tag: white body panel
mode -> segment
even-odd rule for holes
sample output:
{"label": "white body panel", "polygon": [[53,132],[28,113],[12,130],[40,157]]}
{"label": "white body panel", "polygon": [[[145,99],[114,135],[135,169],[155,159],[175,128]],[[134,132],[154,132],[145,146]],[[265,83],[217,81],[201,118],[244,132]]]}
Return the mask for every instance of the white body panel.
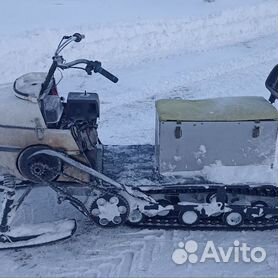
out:
{"label": "white body panel", "polygon": [[1,92],[0,97],[0,126],[9,126],[31,128],[36,128],[36,122],[39,122],[42,128],[46,128],[38,103],[33,103],[29,101],[20,99],[14,95],[13,86],[11,83],[9,86],[1,86],[0,89]]}
{"label": "white body panel", "polygon": [[[81,154],[77,145],[72,135],[70,130],[54,129],[48,129],[42,116],[38,103],[21,99],[15,96],[12,84],[8,85],[0,86],[0,175],[7,173],[14,175],[20,179],[24,179],[18,171],[16,164],[19,153],[28,146],[40,144],[49,146],[55,149],[59,149],[64,151],[75,158],[80,161],[87,162]],[[67,167],[65,170],[68,174],[85,181],[89,178],[87,174],[81,173],[71,167]]]}

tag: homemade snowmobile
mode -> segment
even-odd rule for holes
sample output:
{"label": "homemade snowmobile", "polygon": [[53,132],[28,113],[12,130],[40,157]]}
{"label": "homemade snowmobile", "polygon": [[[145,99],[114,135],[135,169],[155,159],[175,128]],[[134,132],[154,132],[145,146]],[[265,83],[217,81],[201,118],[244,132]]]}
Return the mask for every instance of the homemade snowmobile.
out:
{"label": "homemade snowmobile", "polygon": [[[82,59],[66,62],[60,52],[72,42],[79,42],[85,37],[78,32],[71,36],[64,36],[57,47],[48,73],[28,73],[18,78],[12,86],[1,86],[0,98],[0,170],[3,178],[0,185],[2,193],[2,208],[0,212],[0,249],[39,245],[70,237],[76,229],[75,220],[64,220],[53,223],[23,225],[18,227],[11,225],[16,212],[33,188],[46,185],[58,193],[58,202],[68,201],[93,222],[103,227],[116,227],[125,223],[137,226],[196,229],[275,229],[278,223],[277,188],[274,184],[237,184],[229,185],[213,183],[206,180],[175,178],[191,171],[197,171],[218,161],[226,166],[267,165],[273,167],[278,125],[278,112],[269,102],[260,97],[238,97],[201,100],[182,100],[178,99],[160,100],[156,101],[156,139],[155,146],[130,146],[121,151],[121,146],[113,154],[113,147],[107,149],[99,140],[97,130],[97,122],[100,112],[99,96],[95,93],[81,92],[69,92],[66,100],[59,96],[54,76],[56,69],[66,70],[71,68],[83,70],[90,76],[92,72],[99,73],[116,84],[119,79],[101,67],[101,62]],[[105,168],[105,148],[108,162],[115,168],[125,163],[125,154],[128,162],[141,166],[133,170],[140,172],[145,179],[149,179],[148,186],[120,183],[110,170]],[[272,104],[278,96],[278,66],[275,66],[265,84],[272,94],[269,100]],[[80,195],[86,195],[86,202],[81,200]],[[148,156],[143,156],[147,149]]]}

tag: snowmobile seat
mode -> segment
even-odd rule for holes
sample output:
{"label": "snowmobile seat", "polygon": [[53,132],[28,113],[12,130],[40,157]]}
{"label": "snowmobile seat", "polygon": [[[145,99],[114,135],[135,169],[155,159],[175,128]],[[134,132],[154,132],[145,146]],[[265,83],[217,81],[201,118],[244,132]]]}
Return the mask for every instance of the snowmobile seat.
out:
{"label": "snowmobile seat", "polygon": [[43,72],[32,72],[23,75],[16,79],[13,85],[14,92],[17,97],[21,99],[27,100],[32,102],[37,103],[42,84],[43,83],[45,79],[47,74]]}

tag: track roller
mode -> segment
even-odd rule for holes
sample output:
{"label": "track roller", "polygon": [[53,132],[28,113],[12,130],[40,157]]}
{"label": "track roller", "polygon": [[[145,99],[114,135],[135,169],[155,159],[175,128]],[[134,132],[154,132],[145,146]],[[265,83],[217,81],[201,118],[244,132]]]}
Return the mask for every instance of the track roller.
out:
{"label": "track roller", "polygon": [[107,193],[97,198],[93,203],[90,210],[93,221],[98,225],[105,227],[114,227],[119,226],[125,223],[129,217],[130,209],[128,201],[122,196],[117,194],[113,194]]}
{"label": "track roller", "polygon": [[238,211],[232,211],[228,212],[223,215],[223,219],[225,224],[230,227],[238,227],[242,225],[244,221],[244,216],[242,212]]}
{"label": "track roller", "polygon": [[185,210],[180,211],[179,216],[179,222],[184,225],[189,226],[197,224],[199,221],[200,216],[199,212],[193,209],[194,208],[190,208]]}

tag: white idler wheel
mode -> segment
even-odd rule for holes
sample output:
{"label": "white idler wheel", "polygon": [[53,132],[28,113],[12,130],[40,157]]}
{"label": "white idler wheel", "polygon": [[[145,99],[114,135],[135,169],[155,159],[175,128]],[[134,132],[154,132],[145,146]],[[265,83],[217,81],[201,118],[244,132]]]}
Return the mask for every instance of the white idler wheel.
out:
{"label": "white idler wheel", "polygon": [[93,216],[99,216],[100,212],[100,210],[96,208],[92,210],[91,213]]}
{"label": "white idler wheel", "polygon": [[112,221],[114,224],[119,225],[122,221],[122,220],[121,216],[115,216]]}
{"label": "white idler wheel", "polygon": [[120,225],[126,222],[128,218],[130,209],[129,208],[129,204],[127,200],[123,196],[116,194],[108,194],[108,193],[103,195],[97,199],[93,202],[90,209],[91,215],[92,220],[97,224],[103,227],[115,227]]}
{"label": "white idler wheel", "polygon": [[106,200],[103,198],[99,198],[97,201],[97,205],[100,206],[104,206],[106,204]]}
{"label": "white idler wheel", "polygon": [[120,206],[119,205],[118,210],[120,214],[125,214],[127,211],[127,207],[125,206]]}
{"label": "white idler wheel", "polygon": [[193,210],[188,210],[180,212],[179,218],[181,223],[185,225],[192,225],[196,224],[199,220],[199,213],[196,211],[192,209]]}
{"label": "white idler wheel", "polygon": [[243,214],[240,212],[233,211],[226,213],[224,216],[224,220],[225,224],[231,227],[235,227],[239,226],[243,223],[244,219]]}
{"label": "white idler wheel", "polygon": [[99,220],[99,224],[102,226],[107,226],[109,224],[109,220],[105,218],[100,218]]}
{"label": "white idler wheel", "polygon": [[114,196],[110,198],[109,202],[112,204],[113,204],[117,205],[119,202],[119,198],[115,196]]}
{"label": "white idler wheel", "polygon": [[137,209],[136,209],[132,211],[129,216],[128,221],[131,223],[140,223],[143,219],[143,214]]}

